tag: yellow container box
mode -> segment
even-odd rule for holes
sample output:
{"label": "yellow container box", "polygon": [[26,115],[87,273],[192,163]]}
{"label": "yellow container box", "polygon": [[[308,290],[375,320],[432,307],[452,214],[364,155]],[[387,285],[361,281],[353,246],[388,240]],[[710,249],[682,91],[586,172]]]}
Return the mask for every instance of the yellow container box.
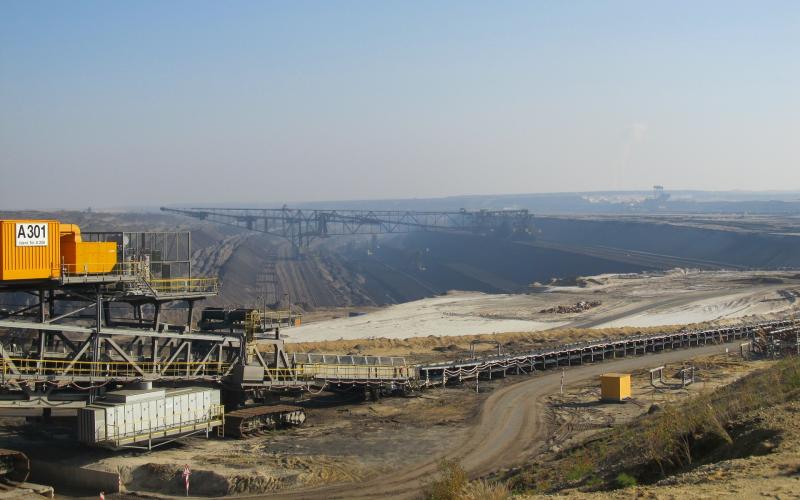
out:
{"label": "yellow container box", "polygon": [[62,261],[66,273],[76,275],[110,273],[113,269],[117,262],[117,245],[113,242],[82,242],[79,226],[72,224],[60,224],[60,240]]}
{"label": "yellow container box", "polygon": [[60,236],[59,223],[51,220],[0,220],[0,281],[15,281],[56,279],[60,277]]}
{"label": "yellow container box", "polygon": [[621,401],[631,398],[631,378],[630,374],[614,373],[601,374],[601,399],[609,401]]}

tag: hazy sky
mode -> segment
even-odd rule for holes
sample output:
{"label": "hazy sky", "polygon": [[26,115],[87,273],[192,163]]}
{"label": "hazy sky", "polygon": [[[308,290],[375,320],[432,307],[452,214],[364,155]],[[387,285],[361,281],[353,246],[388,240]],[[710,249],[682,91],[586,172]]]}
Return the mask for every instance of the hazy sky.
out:
{"label": "hazy sky", "polygon": [[156,205],[178,202],[282,201],[430,197],[451,195],[648,188],[657,182],[669,188],[726,189],[800,189],[800,2],[749,1],[627,2],[576,1],[520,2],[411,1],[229,2],[44,2],[3,0],[0,11],[0,208]]}

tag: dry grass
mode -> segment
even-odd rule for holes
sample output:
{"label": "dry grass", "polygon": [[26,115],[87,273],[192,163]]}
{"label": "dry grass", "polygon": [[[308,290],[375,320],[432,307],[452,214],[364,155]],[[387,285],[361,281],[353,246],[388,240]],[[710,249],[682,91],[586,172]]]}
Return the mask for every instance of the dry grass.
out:
{"label": "dry grass", "polygon": [[440,462],[438,476],[425,490],[424,497],[429,500],[504,500],[510,498],[510,492],[504,484],[486,481],[485,480],[469,481],[467,474],[457,461],[444,459]]}
{"label": "dry grass", "polygon": [[733,457],[748,456],[759,448],[759,434],[751,431],[745,424],[754,412],[800,398],[800,358],[788,358],[744,377],[729,385],[693,398],[684,404],[667,405],[661,411],[643,416],[627,425],[614,429],[582,446],[569,450],[557,459],[528,468],[509,479],[515,489],[542,492],[554,492],[567,488],[603,489],[623,487],[638,482],[651,482],[671,474],[684,471],[697,465]]}
{"label": "dry grass", "polygon": [[492,482],[484,480],[478,480],[468,483],[462,490],[462,496],[459,498],[466,500],[504,500],[510,498],[511,492],[504,483]]}
{"label": "dry grass", "polygon": [[663,412],[644,419],[637,425],[624,428],[617,439],[628,444],[621,452],[622,456],[642,457],[646,463],[656,464],[663,476],[664,470],[676,470],[690,465],[696,460],[695,451],[699,442],[714,440],[722,445],[734,443],[729,431],[731,423],[746,413],[778,404],[791,399],[796,399],[800,393],[800,358],[787,358],[767,369],[758,371],[714,392],[698,396],[682,406],[670,405]]}
{"label": "dry grass", "polygon": [[[478,335],[448,336],[434,336],[400,339],[377,338],[373,339],[334,340],[327,341],[291,343],[285,345],[288,352],[355,353],[367,355],[403,356],[410,357],[434,354],[441,355],[440,349],[457,352],[469,350],[470,342],[474,340],[488,340],[499,341],[506,349],[511,350],[540,347],[550,345],[642,334],[673,332],[688,327],[685,325],[676,325],[642,328],[631,327],[609,328],[565,328],[534,332],[518,332]],[[491,345],[481,344],[475,347],[483,351],[489,351],[495,348]]]}

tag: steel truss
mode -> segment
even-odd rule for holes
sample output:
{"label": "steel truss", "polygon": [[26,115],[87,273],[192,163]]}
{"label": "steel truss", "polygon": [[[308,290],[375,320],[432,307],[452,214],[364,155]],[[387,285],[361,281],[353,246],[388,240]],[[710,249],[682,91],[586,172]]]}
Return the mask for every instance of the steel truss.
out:
{"label": "steel truss", "polygon": [[[52,289],[26,290],[15,288],[14,292],[26,292],[40,299],[32,305],[23,305],[0,320],[0,328],[9,331],[0,347],[0,408],[28,409],[75,408],[93,402],[104,390],[135,382],[154,382],[159,385],[190,384],[213,384],[223,387],[228,401],[237,404],[247,398],[264,396],[269,392],[296,391],[332,384],[354,386],[406,382],[409,377],[409,367],[394,365],[399,359],[337,356],[335,361],[323,356],[323,363],[314,355],[290,359],[278,334],[256,333],[247,330],[227,332],[191,331],[191,311],[186,325],[165,325],[158,320],[158,307],[153,312],[153,319],[143,317],[141,309],[132,320],[112,320],[109,303],[139,299],[97,285],[65,286]],[[56,303],[68,312],[57,311]],[[382,362],[389,362],[391,366],[383,369]],[[142,306],[139,302],[133,302],[134,307]]]}
{"label": "steel truss", "polygon": [[297,209],[284,208],[278,209],[253,209],[197,208],[177,209],[162,207],[162,211],[174,213],[278,236],[289,239],[295,248],[309,245],[313,239],[336,235],[406,233],[414,231],[459,231],[506,236],[513,234],[533,234],[533,215],[526,210],[494,210],[437,212],[431,211],[323,210]]}
{"label": "steel truss", "polygon": [[[172,381],[204,379],[210,381],[221,380],[242,355],[241,340],[238,336],[191,333],[191,316],[195,301],[206,297],[198,294],[173,295],[169,298],[141,295],[115,283],[78,284],[44,283],[39,288],[5,287],[1,291],[9,293],[26,293],[38,298],[34,304],[20,306],[17,311],[6,312],[6,319],[0,319],[0,328],[9,330],[0,349],[0,400],[15,407],[81,405],[91,401],[110,384],[156,380]],[[160,313],[163,305],[180,300],[189,303],[189,314],[185,325],[166,326]],[[111,317],[111,303],[126,303],[133,307],[133,319],[115,320]],[[152,319],[143,317],[142,306],[149,304],[152,309]]]}
{"label": "steel truss", "polygon": [[588,362],[602,361],[606,359],[657,352],[665,350],[725,343],[740,339],[753,339],[767,331],[787,335],[800,333],[800,324],[792,320],[781,320],[740,326],[715,329],[628,337],[617,339],[565,345],[549,349],[532,351],[527,353],[496,356],[454,362],[424,365],[417,367],[420,385],[445,385],[450,382],[455,382],[483,377],[490,379],[494,376],[506,376],[510,370],[517,374],[533,372],[561,366],[579,365]]}

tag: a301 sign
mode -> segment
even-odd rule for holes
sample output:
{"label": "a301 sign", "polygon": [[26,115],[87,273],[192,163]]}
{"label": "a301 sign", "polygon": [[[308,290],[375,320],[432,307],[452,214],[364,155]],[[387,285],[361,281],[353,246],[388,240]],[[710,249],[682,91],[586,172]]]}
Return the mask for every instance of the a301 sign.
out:
{"label": "a301 sign", "polygon": [[15,231],[16,239],[16,246],[21,247],[44,246],[48,245],[48,223],[16,223]]}

